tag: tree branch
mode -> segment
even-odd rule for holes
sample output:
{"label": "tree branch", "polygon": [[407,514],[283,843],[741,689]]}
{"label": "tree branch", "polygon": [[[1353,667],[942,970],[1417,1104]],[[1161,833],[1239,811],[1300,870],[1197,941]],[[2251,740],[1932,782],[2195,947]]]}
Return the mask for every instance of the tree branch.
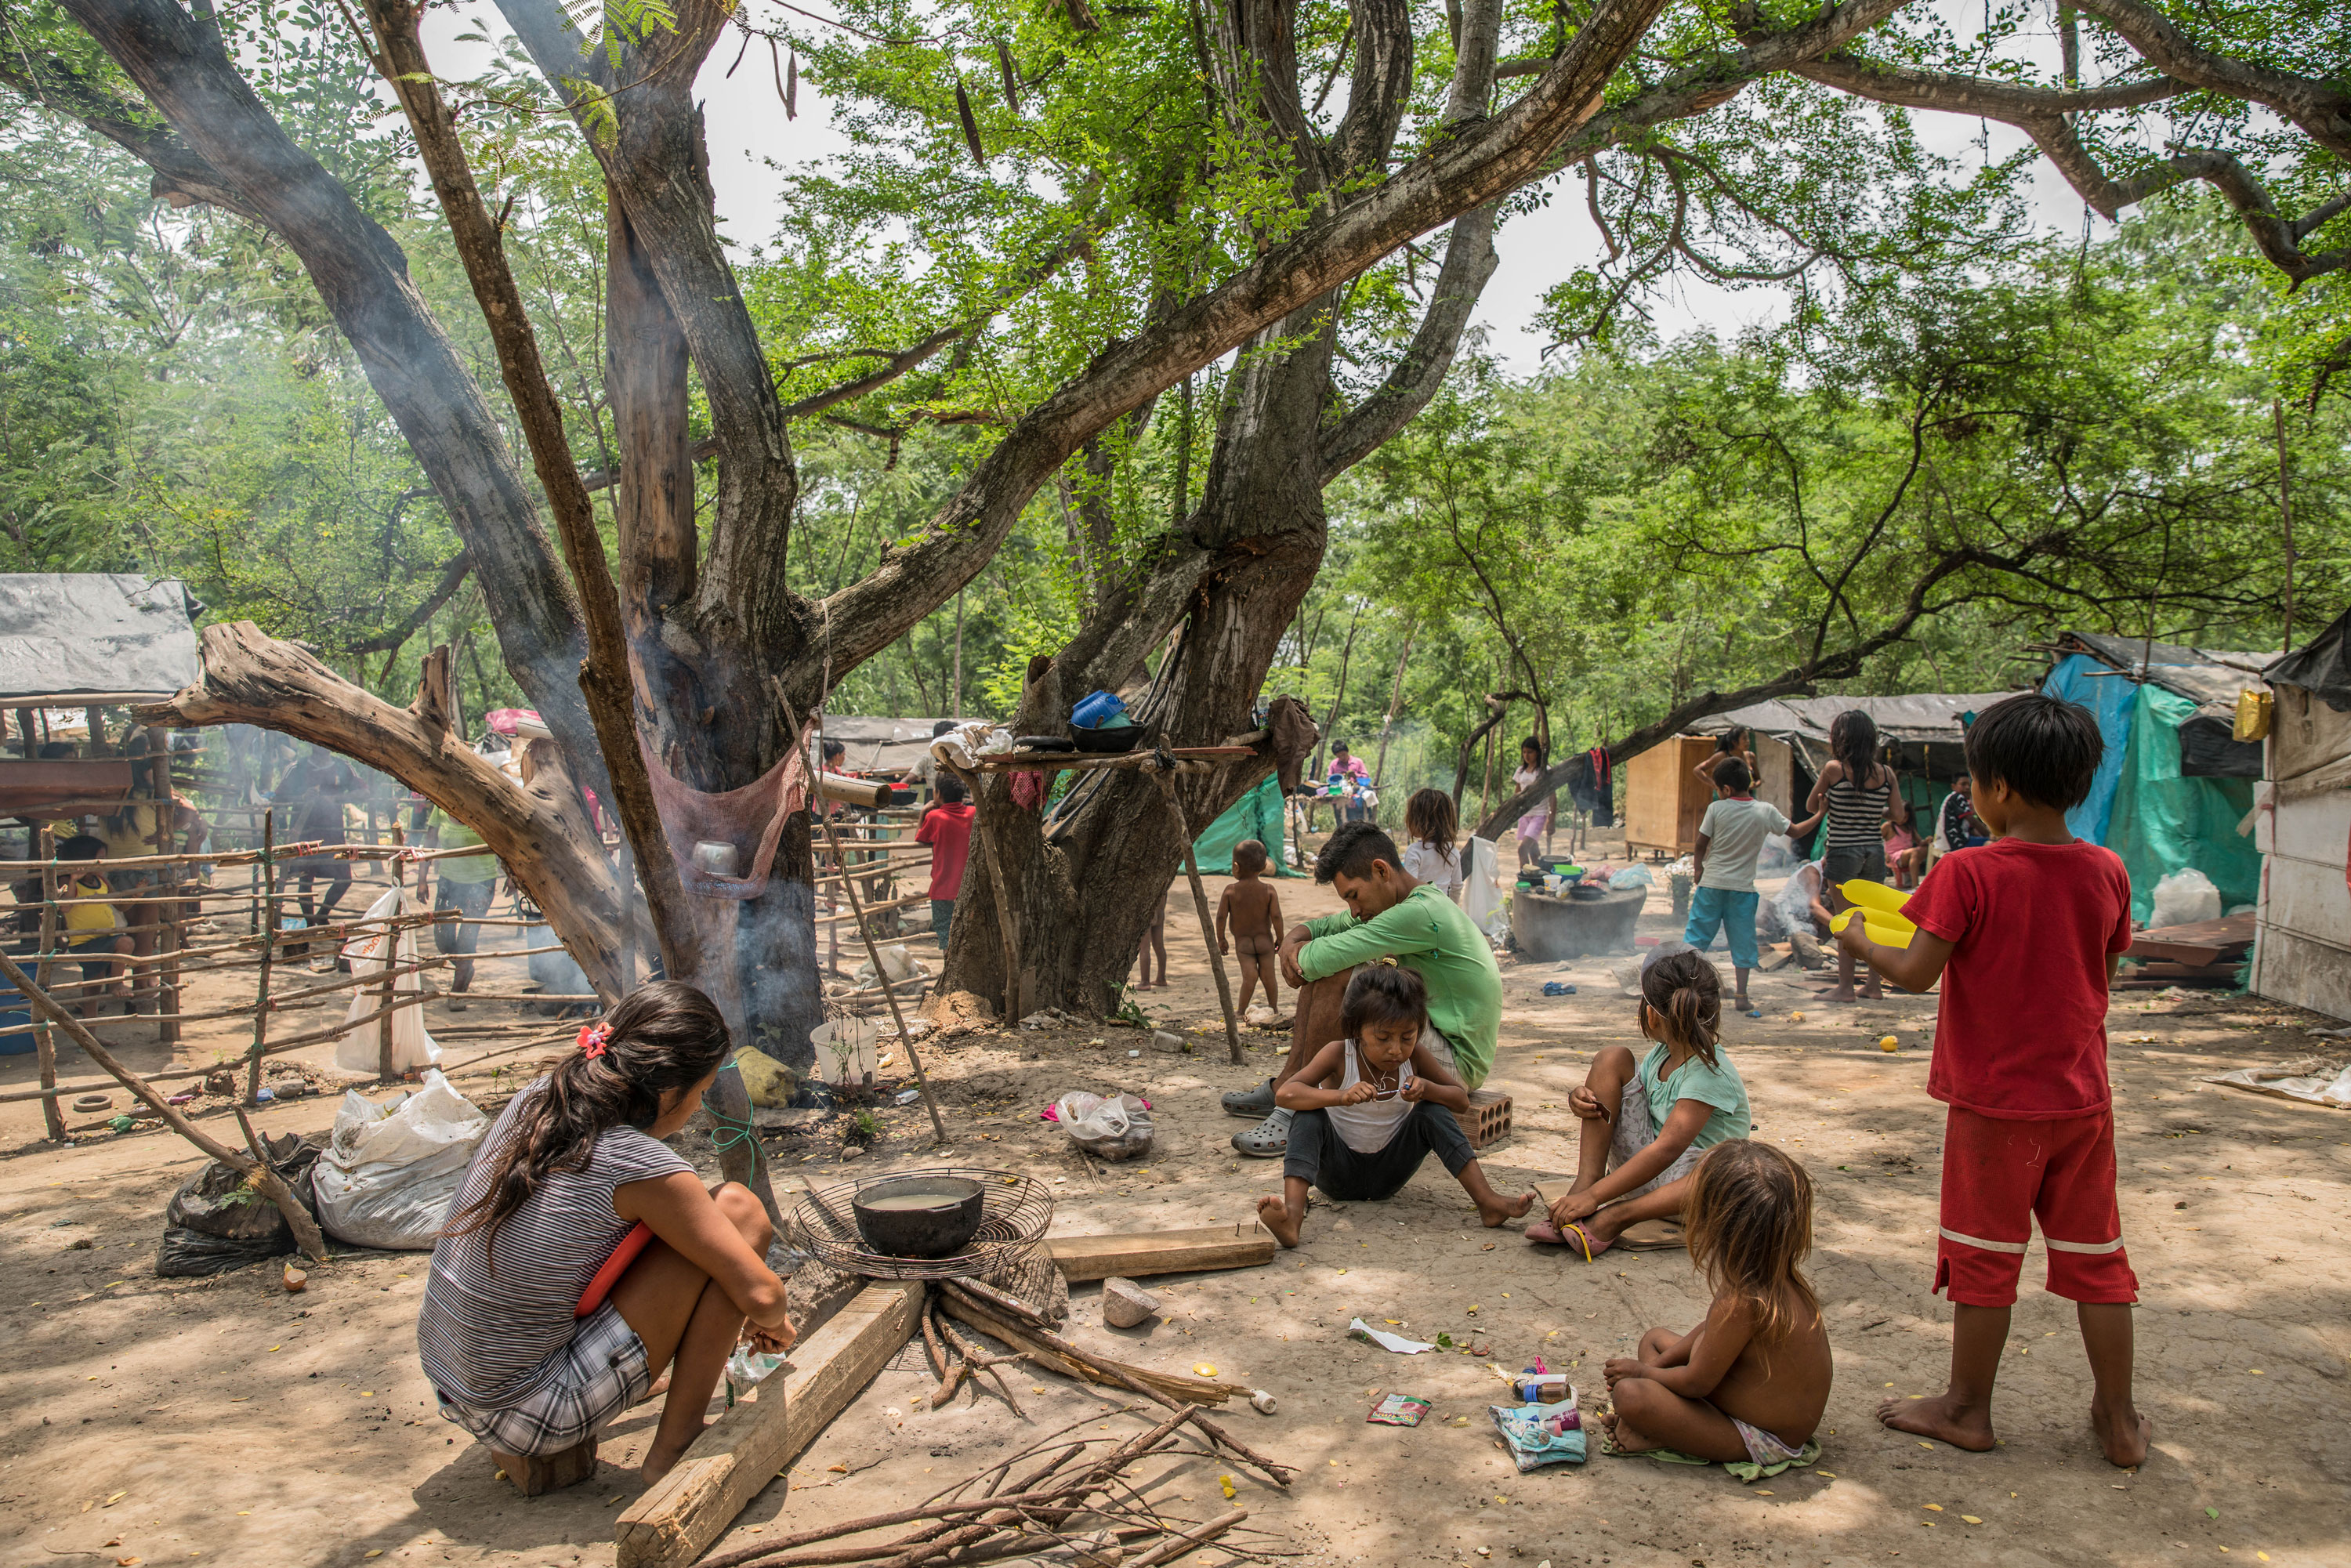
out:
{"label": "tree branch", "polygon": [[2189,85],[2273,109],[2339,158],[2351,162],[2351,95],[2338,83],[2270,68],[2206,50],[2190,41],[2170,19],[2143,0],[2072,0],[2076,9],[2101,18],[2158,69]]}
{"label": "tree branch", "polygon": [[401,647],[433,618],[456,591],[472,570],[471,551],[462,549],[444,567],[435,586],[396,629],[346,646],[346,653],[360,654],[392,651]]}

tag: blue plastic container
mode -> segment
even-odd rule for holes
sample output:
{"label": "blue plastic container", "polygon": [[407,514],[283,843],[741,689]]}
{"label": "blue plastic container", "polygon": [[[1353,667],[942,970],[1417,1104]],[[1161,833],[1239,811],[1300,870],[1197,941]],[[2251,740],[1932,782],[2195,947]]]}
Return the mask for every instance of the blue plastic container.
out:
{"label": "blue plastic container", "polygon": [[0,980],[0,1056],[32,1054],[36,1050],[31,1011],[22,994],[12,986]]}
{"label": "blue plastic container", "polygon": [[1108,718],[1126,712],[1123,700],[1113,692],[1096,691],[1078,703],[1072,712],[1072,723],[1089,728],[1100,727]]}

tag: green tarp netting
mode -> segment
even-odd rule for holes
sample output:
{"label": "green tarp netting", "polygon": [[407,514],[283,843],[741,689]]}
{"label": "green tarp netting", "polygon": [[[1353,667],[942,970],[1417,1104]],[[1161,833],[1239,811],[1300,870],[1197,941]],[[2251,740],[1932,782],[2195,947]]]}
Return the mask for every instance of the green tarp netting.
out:
{"label": "green tarp netting", "polygon": [[1195,852],[1198,870],[1204,873],[1230,874],[1233,847],[1242,841],[1255,839],[1264,844],[1270,859],[1270,873],[1276,875],[1297,875],[1286,865],[1283,852],[1284,802],[1277,779],[1269,777],[1213,821],[1196,840]]}
{"label": "green tarp netting", "polygon": [[2238,833],[2238,825],[2253,807],[2252,779],[2182,776],[2179,727],[2197,710],[2195,702],[2150,683],[2137,686],[2127,743],[2104,841],[2122,858],[2131,878],[2134,918],[2143,922],[2151,916],[2156,885],[2167,873],[2192,866],[2217,886],[2224,910],[2257,902],[2262,860],[2252,836]]}

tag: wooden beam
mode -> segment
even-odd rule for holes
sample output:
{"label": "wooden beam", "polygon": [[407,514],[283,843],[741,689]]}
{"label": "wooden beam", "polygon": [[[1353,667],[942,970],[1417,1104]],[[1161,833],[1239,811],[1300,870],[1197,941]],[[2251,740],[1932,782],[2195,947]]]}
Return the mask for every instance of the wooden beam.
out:
{"label": "wooden beam", "polygon": [[1049,1238],[1045,1245],[1053,1262],[1071,1283],[1120,1277],[1233,1270],[1269,1264],[1278,1249],[1274,1237],[1260,1225],[1253,1221],[1191,1228],[1120,1234]]}
{"label": "wooden beam", "polygon": [[890,1281],[869,1284],[824,1326],[798,1343],[785,1366],[701,1434],[668,1476],[643,1494],[616,1522],[617,1568],[686,1568],[730,1527],[736,1518],[862,1391],[916,1330],[927,1289],[921,1281]]}

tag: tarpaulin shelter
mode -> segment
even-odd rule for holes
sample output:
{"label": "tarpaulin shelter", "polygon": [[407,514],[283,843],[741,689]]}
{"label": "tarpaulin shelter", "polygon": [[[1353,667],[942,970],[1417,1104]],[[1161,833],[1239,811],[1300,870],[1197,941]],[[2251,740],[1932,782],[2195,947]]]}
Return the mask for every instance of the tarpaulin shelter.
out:
{"label": "tarpaulin shelter", "polygon": [[2249,987],[2257,994],[2343,1018],[2351,1018],[2351,614],[2346,614],[2307,645],[2269,664],[2264,675],[2273,695],[2263,737],[2267,779],[2256,786],[2256,842],[2265,858],[2257,908],[2255,946]]}
{"label": "tarpaulin shelter", "polygon": [[2276,654],[2214,650],[2068,631],[2053,644],[2054,662],[2041,689],[2090,710],[2106,745],[2088,798],[2067,815],[2074,834],[2112,849],[2122,858],[2132,879],[2135,919],[2150,917],[2155,886],[2167,873],[2192,867],[2218,886],[2224,910],[2254,904],[2260,887],[2262,857],[2251,837],[2238,831],[2253,807],[2253,782],[2262,769],[2259,746],[2235,740],[2231,732],[2238,693],[2263,689],[2262,670]]}
{"label": "tarpaulin shelter", "polygon": [[825,739],[843,744],[846,755],[841,767],[848,772],[863,775],[905,773],[918,769],[927,759],[938,718],[841,716],[827,714],[822,727]]}
{"label": "tarpaulin shelter", "polygon": [[17,709],[24,760],[0,760],[0,814],[16,815],[53,808],[121,800],[132,787],[132,764],[127,760],[82,757],[38,759],[34,712],[55,707],[79,709],[166,699],[201,675],[200,640],[193,622],[203,607],[179,580],[135,574],[0,574],[0,708]]}
{"label": "tarpaulin shelter", "polygon": [[1269,857],[1269,874],[1279,876],[1293,874],[1286,866],[1283,852],[1284,800],[1277,779],[1269,777],[1234,803],[1196,837],[1194,847],[1198,870],[1204,873],[1230,874],[1234,845],[1253,838],[1264,844]]}

